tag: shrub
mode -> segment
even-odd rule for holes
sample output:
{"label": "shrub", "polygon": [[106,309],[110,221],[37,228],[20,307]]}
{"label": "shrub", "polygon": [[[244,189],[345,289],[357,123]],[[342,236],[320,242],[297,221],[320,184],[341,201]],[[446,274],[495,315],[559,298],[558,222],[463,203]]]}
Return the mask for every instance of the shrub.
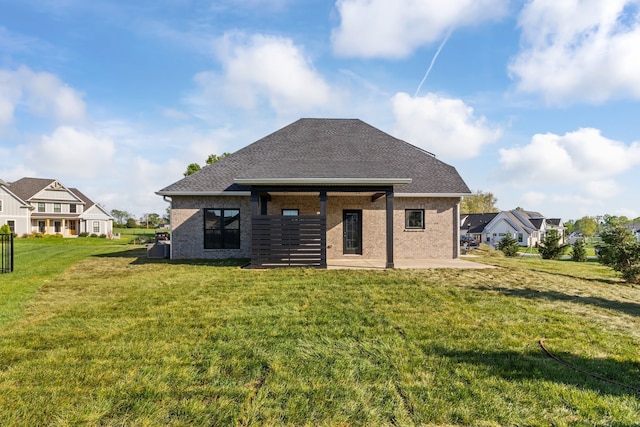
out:
{"label": "shrub", "polygon": [[543,259],[549,259],[556,260],[560,259],[565,252],[569,244],[560,244],[560,239],[561,237],[557,230],[549,230],[545,235],[545,237],[537,244],[538,250],[540,254]]}
{"label": "shrub", "polygon": [[78,234],[78,237],[88,237],[89,235],[89,233],[87,232],[82,232]]}
{"label": "shrub", "polygon": [[63,238],[63,235],[59,233],[54,233],[56,234],[48,234],[44,235],[44,237],[49,238]]}
{"label": "shrub", "polygon": [[88,236],[90,237],[97,238],[98,236],[97,234],[93,233],[92,233]]}
{"label": "shrub", "polygon": [[520,247],[519,246],[518,242],[515,237],[513,237],[508,233],[496,246],[496,248],[504,253],[508,257],[515,257],[518,253]]}
{"label": "shrub", "polygon": [[99,238],[101,238],[106,239],[107,237],[107,235],[103,233],[104,234],[100,234]]}
{"label": "shrub", "polygon": [[601,233],[601,243],[596,246],[599,261],[603,264],[608,266],[621,273],[624,280],[630,283],[640,283],[640,244],[631,231],[619,225],[607,229]]}
{"label": "shrub", "polygon": [[11,230],[8,224],[5,224],[0,227],[0,234],[11,234]]}
{"label": "shrub", "polygon": [[585,244],[583,240],[579,239],[580,240],[576,240],[572,246],[572,260],[576,262],[585,262],[587,259],[586,252],[586,248]]}

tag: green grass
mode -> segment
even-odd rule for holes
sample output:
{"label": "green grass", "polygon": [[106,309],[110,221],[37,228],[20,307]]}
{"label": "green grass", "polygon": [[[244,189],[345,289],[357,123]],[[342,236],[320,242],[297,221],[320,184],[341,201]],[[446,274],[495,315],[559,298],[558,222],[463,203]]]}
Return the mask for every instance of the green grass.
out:
{"label": "green grass", "polygon": [[640,398],[631,389],[599,381],[551,360],[539,349],[538,340],[545,337],[548,349],[580,368],[640,389],[640,289],[623,285],[613,273],[595,263],[552,262],[535,259],[479,259],[502,266],[491,270],[326,271],[302,269],[255,271],[239,269],[235,263],[147,261],[142,249],[86,246],[86,258],[43,274],[20,315],[0,328],[0,423],[7,425],[536,425],[632,426],[640,424]]}

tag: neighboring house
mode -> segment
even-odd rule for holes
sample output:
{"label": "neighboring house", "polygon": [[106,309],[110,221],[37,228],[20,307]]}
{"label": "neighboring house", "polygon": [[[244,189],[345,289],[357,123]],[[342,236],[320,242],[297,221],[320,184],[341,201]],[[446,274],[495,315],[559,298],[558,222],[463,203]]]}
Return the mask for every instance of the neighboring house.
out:
{"label": "neighboring house", "polygon": [[498,212],[492,213],[470,214],[462,214],[460,220],[460,236],[467,236],[473,240],[478,244],[484,243],[485,236],[484,231],[488,223],[492,221],[498,214]]}
{"label": "neighboring house", "polygon": [[326,267],[327,260],[354,257],[385,260],[388,268],[394,267],[394,257],[410,259],[431,258],[456,258],[459,254],[459,201],[471,192],[455,168],[436,159],[434,155],[385,133],[357,119],[301,119],[161,190],[156,193],[171,199],[171,257],[175,259],[196,258],[251,258],[253,267],[292,265],[309,265]]}
{"label": "neighboring house", "polygon": [[[473,234],[481,236],[482,242],[494,246],[507,235],[509,235],[517,239],[519,245],[525,247],[535,247],[537,243],[541,241],[549,230],[557,230],[561,237],[561,242],[565,242],[565,229],[560,219],[549,219],[537,212],[526,211],[517,209],[519,210],[502,211],[494,215],[483,227],[480,223],[473,230]],[[461,220],[461,231],[468,220]]]}
{"label": "neighboring house", "polygon": [[635,222],[625,225],[626,229],[627,228],[631,231],[638,241],[640,241],[640,222]]}
{"label": "neighboring house", "polygon": [[51,234],[60,234],[66,237],[76,236],[84,231],[90,234],[109,235],[113,234],[113,218],[100,206],[96,204],[78,190],[73,188],[67,188],[55,179],[23,178],[12,183],[0,182],[0,225],[7,224],[17,236],[34,233]]}

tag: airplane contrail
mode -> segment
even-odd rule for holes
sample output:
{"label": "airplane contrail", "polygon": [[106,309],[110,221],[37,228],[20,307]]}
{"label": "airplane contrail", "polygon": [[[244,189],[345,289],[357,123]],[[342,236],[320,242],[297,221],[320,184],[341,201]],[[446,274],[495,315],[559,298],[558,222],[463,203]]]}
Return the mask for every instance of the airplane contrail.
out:
{"label": "airplane contrail", "polygon": [[441,51],[447,42],[452,33],[453,29],[449,29],[444,39],[441,43],[433,57],[429,66],[414,95],[414,99],[417,96],[422,86],[426,80],[432,69]]}

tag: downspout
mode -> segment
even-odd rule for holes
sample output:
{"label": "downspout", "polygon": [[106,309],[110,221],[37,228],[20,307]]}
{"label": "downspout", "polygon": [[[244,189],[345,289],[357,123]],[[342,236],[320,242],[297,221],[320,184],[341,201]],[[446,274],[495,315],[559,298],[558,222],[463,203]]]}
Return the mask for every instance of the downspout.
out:
{"label": "downspout", "polygon": [[[165,195],[163,195],[163,200],[168,203],[169,203],[171,209],[170,216],[170,235],[172,234],[173,228],[173,223],[172,204],[172,199]],[[173,259],[173,244],[169,244],[170,252],[170,259]]]}

